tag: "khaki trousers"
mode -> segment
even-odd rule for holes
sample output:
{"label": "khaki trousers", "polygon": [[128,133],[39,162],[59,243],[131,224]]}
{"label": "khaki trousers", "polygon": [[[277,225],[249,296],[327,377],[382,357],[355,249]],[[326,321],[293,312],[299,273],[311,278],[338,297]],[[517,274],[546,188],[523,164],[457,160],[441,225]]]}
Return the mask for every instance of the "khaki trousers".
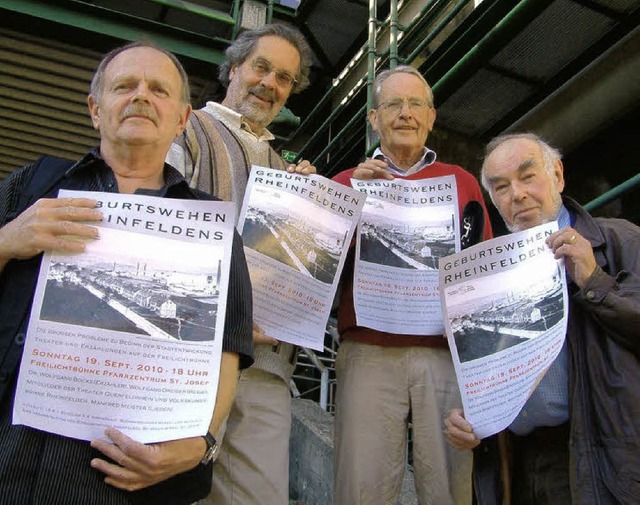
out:
{"label": "khaki trousers", "polygon": [[289,501],[289,439],[291,427],[291,399],[288,385],[279,376],[257,369],[249,368],[240,372],[236,397],[227,420],[226,429],[220,453],[213,467],[213,480],[212,491],[205,503],[220,505],[287,505]]}
{"label": "khaki trousers", "polygon": [[336,362],[337,384],[334,463],[335,476],[334,505],[397,505],[407,460],[407,446],[408,424],[410,414],[413,431],[413,467],[417,494],[420,505],[471,504],[471,479],[472,451],[456,451],[445,441],[442,422],[451,408],[462,407],[451,356],[447,349],[423,347],[385,347],[362,344],[347,340],[340,345]]}

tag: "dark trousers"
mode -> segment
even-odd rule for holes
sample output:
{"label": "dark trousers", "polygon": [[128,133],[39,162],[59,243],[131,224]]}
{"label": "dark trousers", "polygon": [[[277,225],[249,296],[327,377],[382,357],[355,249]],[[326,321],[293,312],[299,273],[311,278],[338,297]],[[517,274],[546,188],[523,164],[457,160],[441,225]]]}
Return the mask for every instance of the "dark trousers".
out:
{"label": "dark trousers", "polygon": [[568,423],[558,427],[537,429],[527,436],[512,436],[512,505],[572,505],[569,480],[569,431]]}

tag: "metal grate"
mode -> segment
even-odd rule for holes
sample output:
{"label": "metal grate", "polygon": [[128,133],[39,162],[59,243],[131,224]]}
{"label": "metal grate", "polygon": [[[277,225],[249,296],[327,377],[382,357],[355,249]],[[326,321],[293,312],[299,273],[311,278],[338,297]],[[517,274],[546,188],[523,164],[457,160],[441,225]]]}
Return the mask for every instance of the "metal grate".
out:
{"label": "metal grate", "polygon": [[[479,136],[515,107],[528,97],[535,90],[533,86],[516,79],[506,77],[486,69],[480,69],[474,76],[469,79],[444,103],[438,107],[438,124],[447,128],[471,137]],[[479,101],[477,97],[483,97]]]}
{"label": "metal grate", "polygon": [[[492,65],[517,74],[527,79],[545,82],[556,74],[579,54],[584,51],[615,25],[614,20],[569,0],[561,0],[553,3],[539,16],[531,21],[526,28],[489,61]],[[571,23],[567,23],[566,19],[571,19]]]}

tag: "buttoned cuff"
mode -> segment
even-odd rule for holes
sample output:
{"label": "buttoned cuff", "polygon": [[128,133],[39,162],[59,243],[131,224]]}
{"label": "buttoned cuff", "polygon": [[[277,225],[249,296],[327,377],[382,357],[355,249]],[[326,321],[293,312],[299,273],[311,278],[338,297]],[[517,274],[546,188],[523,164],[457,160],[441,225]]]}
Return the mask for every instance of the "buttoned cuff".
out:
{"label": "buttoned cuff", "polygon": [[587,280],[580,292],[580,297],[587,301],[589,303],[600,304],[608,294],[615,288],[616,280],[610,275],[603,271],[601,267],[597,265],[593,273]]}

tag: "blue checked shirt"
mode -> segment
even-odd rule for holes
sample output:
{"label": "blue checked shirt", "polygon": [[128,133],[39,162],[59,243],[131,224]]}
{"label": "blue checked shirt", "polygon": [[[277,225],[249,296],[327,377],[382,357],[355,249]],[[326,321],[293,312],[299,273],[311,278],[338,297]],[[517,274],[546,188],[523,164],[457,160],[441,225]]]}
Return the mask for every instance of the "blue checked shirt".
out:
{"label": "blue checked shirt", "polygon": [[[538,427],[551,427],[560,425],[568,421],[569,417],[568,400],[568,355],[566,338],[559,354],[551,365],[533,393],[528,399],[519,414],[511,424],[508,429],[518,435],[523,436],[528,434]],[[560,229],[571,225],[571,217],[564,204],[560,210],[557,221]]]}

